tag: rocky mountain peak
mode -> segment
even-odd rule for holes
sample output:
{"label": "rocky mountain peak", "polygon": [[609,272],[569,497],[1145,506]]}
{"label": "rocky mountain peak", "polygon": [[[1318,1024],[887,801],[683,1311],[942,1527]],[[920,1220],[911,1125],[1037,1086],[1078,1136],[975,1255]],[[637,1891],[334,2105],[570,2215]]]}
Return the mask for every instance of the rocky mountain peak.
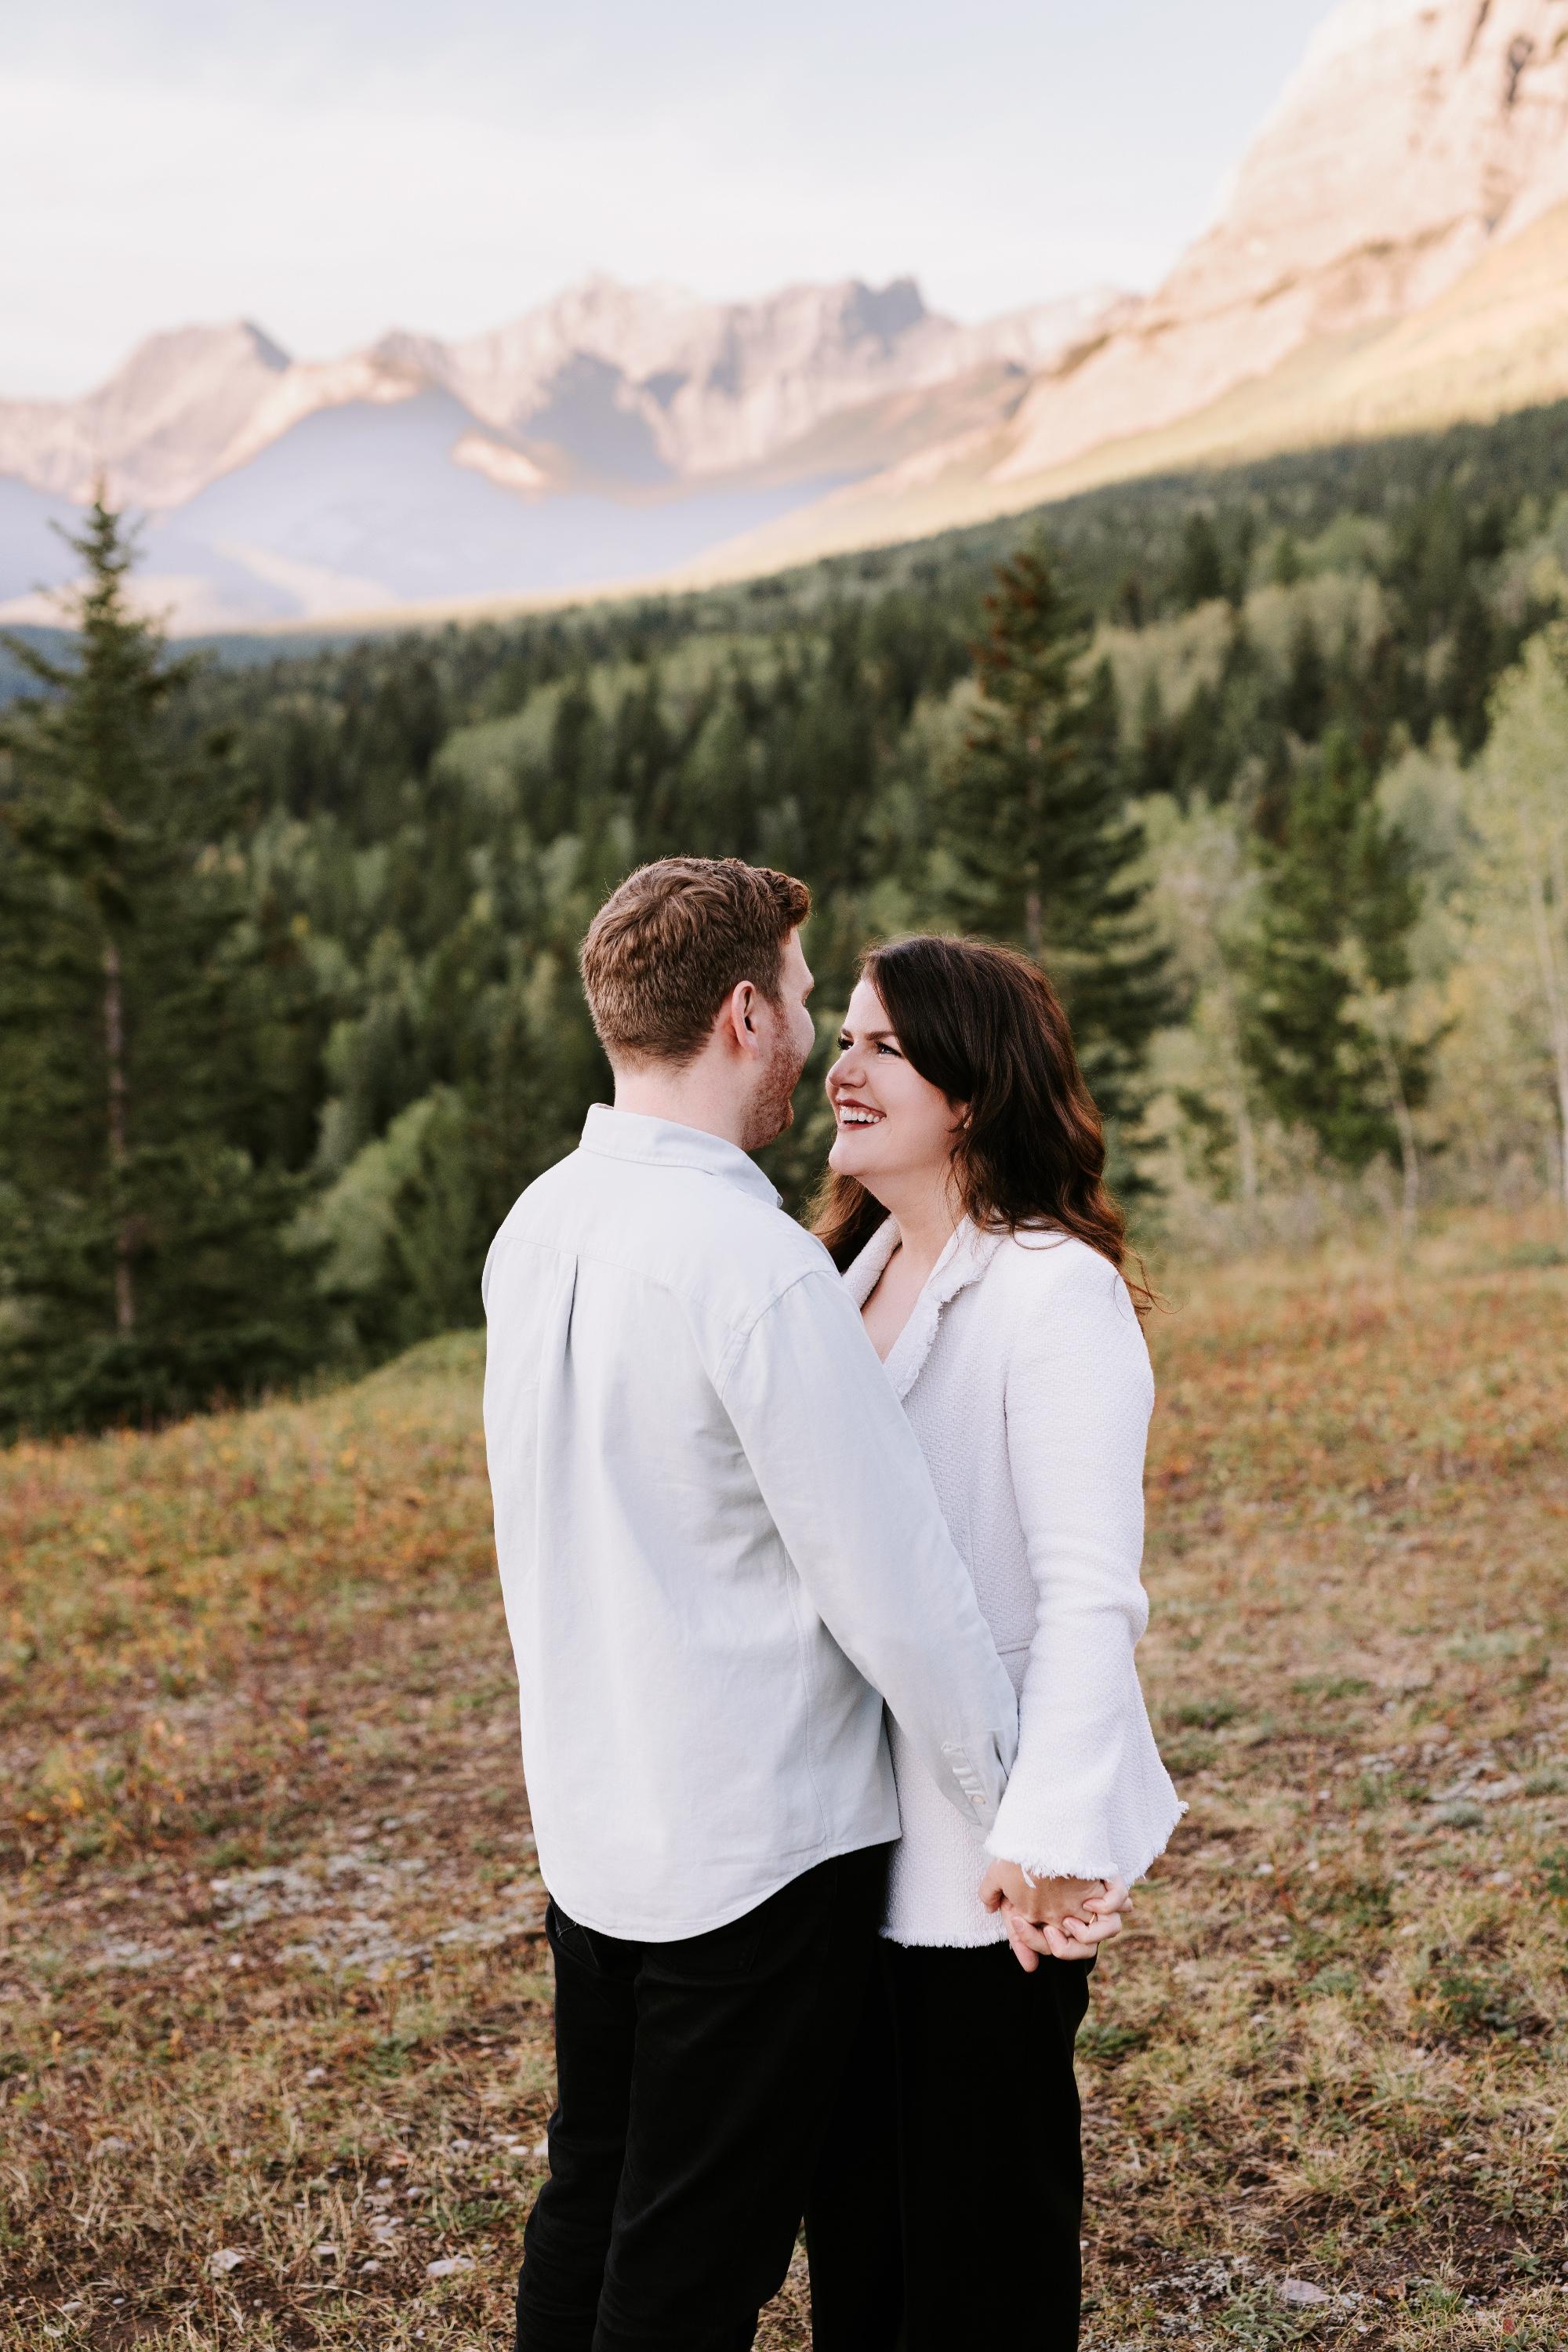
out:
{"label": "rocky mountain peak", "polygon": [[100,389],[99,398],[126,398],[135,389],[154,393],[170,383],[200,373],[212,378],[226,372],[258,370],[276,374],[290,366],[290,356],[251,320],[237,319],[215,323],[196,323],[148,335],[134,349],[114,375]]}
{"label": "rocky mountain peak", "polygon": [[915,278],[902,276],[879,289],[854,279],[843,287],[845,323],[888,348],[931,316]]}
{"label": "rocky mountain peak", "polygon": [[1448,288],[1497,240],[1512,236],[1568,196],[1568,0],[1343,0],[1313,38],[1301,65],[1238,167],[1220,215],[1157,291],[1086,366],[1045,374],[1020,415],[1018,435],[996,478],[1013,480],[1070,460],[1105,440],[1157,428],[1204,406],[1312,341],[1357,333],[1415,310]]}
{"label": "rocky mountain peak", "polygon": [[189,495],[217,470],[256,412],[274,394],[293,366],[288,354],[250,320],[235,320],[155,332],[143,340],[109,380],[81,400],[0,403],[0,470],[19,474],[40,488],[80,499],[102,478],[112,495],[160,506]]}

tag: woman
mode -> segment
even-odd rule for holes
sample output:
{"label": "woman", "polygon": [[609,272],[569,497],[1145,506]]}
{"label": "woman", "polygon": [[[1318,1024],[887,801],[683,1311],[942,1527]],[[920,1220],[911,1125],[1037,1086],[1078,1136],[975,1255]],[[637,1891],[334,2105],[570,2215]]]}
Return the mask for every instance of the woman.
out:
{"label": "woman", "polygon": [[816,2352],[967,2352],[1024,2310],[1027,2341],[1049,2352],[1079,2343],[1082,2174],[1073,2053],[1096,1942],[1116,1929],[1126,1889],[1163,1849],[1182,1809],[1155,1749],[1133,1664],[1148,1610],[1141,1581],[1142,1453],[1153,1388],[1139,1318],[1150,1295],[1124,1278],[1124,1221],[1103,1184],[1103,1137],[1058,1000],[1037,967],[1008,949],[918,936],[867,956],[826,1083],[837,1129],[816,1223],[842,1271],[922,1445],[942,1506],[1020,1697],[1020,1750],[994,1829],[983,1848],[891,1729],[904,1833],[893,1854],[881,1962],[807,2216]]}

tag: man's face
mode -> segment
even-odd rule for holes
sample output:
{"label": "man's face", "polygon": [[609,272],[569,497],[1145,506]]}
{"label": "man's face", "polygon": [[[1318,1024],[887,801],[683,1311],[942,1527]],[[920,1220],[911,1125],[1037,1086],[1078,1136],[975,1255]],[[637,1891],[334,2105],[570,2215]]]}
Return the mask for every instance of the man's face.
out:
{"label": "man's face", "polygon": [[801,948],[798,930],[789,936],[783,960],[777,1002],[758,996],[754,1001],[752,1020],[763,1049],[743,1148],[752,1151],[772,1141],[794,1121],[792,1097],[815,1042],[815,1026],[806,1003],[815,982]]}

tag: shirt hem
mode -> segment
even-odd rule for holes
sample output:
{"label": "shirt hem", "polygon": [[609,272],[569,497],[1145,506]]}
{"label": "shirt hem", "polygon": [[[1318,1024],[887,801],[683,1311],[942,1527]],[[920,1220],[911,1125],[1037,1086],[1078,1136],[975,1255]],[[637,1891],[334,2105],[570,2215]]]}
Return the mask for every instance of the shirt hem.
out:
{"label": "shirt hem", "polygon": [[896,1843],[899,1832],[896,1825],[855,1833],[816,1851],[775,1877],[747,1892],[739,1901],[689,1922],[671,1923],[667,1920],[626,1920],[576,1906],[553,1888],[548,1889],[553,1901],[575,1924],[618,1940],[656,1943],[681,1941],[735,1923],[820,1864],[874,1846]]}

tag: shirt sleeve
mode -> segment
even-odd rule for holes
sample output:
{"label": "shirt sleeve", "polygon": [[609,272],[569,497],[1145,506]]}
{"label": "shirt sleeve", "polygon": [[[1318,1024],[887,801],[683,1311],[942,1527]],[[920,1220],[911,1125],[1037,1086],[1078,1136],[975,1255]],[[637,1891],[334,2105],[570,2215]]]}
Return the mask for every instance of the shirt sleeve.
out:
{"label": "shirt sleeve", "polygon": [[1142,1334],[1126,1286],[1107,1261],[1074,1251],[1071,1262],[1048,1268],[1020,1318],[1005,1383],[1007,1456],[1036,1592],[1035,1629],[1020,1698],[1020,1749],[986,1850],[1038,1875],[1136,1879],[1163,1848],[1182,1810],[1154,1745],[1133,1654],[1149,1616],[1141,1574],[1143,1527],[1142,1471],[1153,1384]]}
{"label": "shirt sleeve", "polygon": [[1015,1692],[976,1601],[973,1582],[946,1530],[922,1454],[848,1296],[826,1263],[795,1280],[752,1324],[721,1372],[720,1391],[767,1507],[814,1608],[848,1658],[884,1700],[937,1785],[978,1830],[992,1825],[1017,1743]]}

